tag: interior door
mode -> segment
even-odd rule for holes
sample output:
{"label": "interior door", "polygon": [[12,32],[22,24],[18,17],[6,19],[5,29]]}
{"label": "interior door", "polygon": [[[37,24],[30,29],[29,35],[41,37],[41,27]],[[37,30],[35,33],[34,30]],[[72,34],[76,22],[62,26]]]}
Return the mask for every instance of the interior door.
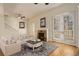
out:
{"label": "interior door", "polygon": [[63,15],[64,25],[64,39],[73,39],[73,20],[71,15],[65,15],[64,17]]}

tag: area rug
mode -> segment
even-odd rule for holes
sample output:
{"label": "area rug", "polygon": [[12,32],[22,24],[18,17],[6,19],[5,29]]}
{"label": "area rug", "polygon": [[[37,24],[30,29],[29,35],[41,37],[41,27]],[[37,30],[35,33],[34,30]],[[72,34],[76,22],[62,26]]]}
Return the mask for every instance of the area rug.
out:
{"label": "area rug", "polygon": [[23,44],[22,46],[22,50],[19,52],[15,54],[11,55],[12,56],[48,56],[49,53],[54,51],[57,47],[58,46],[51,45],[45,42],[44,42],[43,46],[36,48],[34,51],[30,48],[26,46],[25,48]]}

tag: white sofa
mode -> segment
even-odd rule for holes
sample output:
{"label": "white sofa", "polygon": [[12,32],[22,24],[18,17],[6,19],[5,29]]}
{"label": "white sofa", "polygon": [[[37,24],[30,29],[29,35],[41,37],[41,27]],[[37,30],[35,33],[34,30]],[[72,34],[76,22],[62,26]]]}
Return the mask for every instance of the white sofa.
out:
{"label": "white sofa", "polygon": [[[20,51],[21,51],[21,45],[25,43],[27,42],[25,41],[31,40],[35,41],[35,38],[32,36],[21,35],[21,36],[17,38],[17,36],[13,36],[15,37],[8,35],[10,36],[2,36],[0,40],[0,47],[2,51],[5,56],[11,55]],[[19,40],[18,41],[18,39],[19,39]]]}
{"label": "white sofa", "polygon": [[[16,40],[11,38],[9,39],[10,38],[1,37],[0,42],[0,47],[4,55],[7,56],[11,55],[20,51],[21,51],[21,44],[20,40],[18,40],[16,41]],[[11,39],[11,40],[10,41],[10,39]],[[12,42],[12,40],[13,40],[13,41]],[[14,40],[15,40],[15,41],[14,41]]]}

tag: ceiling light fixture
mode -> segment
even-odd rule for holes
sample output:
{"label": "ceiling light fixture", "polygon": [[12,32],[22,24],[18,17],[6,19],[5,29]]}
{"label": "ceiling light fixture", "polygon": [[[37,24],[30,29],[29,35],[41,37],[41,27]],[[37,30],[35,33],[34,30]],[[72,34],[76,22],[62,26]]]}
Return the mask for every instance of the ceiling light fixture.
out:
{"label": "ceiling light fixture", "polygon": [[18,14],[16,15],[22,19],[25,19],[26,17],[21,14]]}
{"label": "ceiling light fixture", "polygon": [[[44,3],[45,5],[49,5],[49,3]],[[36,5],[39,3],[34,3]]]}
{"label": "ceiling light fixture", "polygon": [[26,17],[25,16],[21,16],[21,19],[25,19]]}
{"label": "ceiling light fixture", "polygon": [[45,3],[45,5],[49,5],[49,3]]}
{"label": "ceiling light fixture", "polygon": [[36,5],[39,3],[34,3]]}

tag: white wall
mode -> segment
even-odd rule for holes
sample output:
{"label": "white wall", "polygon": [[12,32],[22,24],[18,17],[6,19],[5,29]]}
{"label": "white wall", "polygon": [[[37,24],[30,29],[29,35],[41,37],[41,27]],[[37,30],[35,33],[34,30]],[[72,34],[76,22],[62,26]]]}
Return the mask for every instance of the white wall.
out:
{"label": "white wall", "polygon": [[[30,21],[30,22],[35,24],[35,34],[40,27],[40,18],[45,17],[46,17],[47,24],[45,25],[48,26],[44,29],[48,29],[48,41],[51,41],[52,39],[53,34],[52,33],[52,29],[53,25],[52,24],[53,16],[64,13],[69,12],[75,14],[76,13],[76,9],[79,4],[65,4],[61,5],[59,7],[53,8],[50,10],[46,11],[43,13],[41,13],[37,16],[31,20]],[[28,32],[31,33],[32,33],[32,31]],[[74,42],[76,40],[75,38]],[[35,36],[37,36],[36,34]],[[32,30],[32,29],[31,28],[31,30]],[[76,30],[75,29],[75,31],[76,31]],[[65,41],[65,40],[64,39],[64,41]]]}
{"label": "white wall", "polygon": [[[27,25],[26,27],[27,21],[26,20],[22,20],[19,18],[15,16],[11,15],[12,16],[8,15],[5,19],[5,23],[6,23],[14,29],[20,34],[18,35],[22,34],[20,35],[24,34],[27,34]],[[25,28],[19,28],[19,22],[25,22]]]}
{"label": "white wall", "polygon": [[78,36],[77,34],[78,42],[77,40],[78,44],[77,44],[79,48],[79,5],[78,7],[78,11],[77,9],[78,13],[78,17],[77,24],[76,24],[78,28],[77,27],[78,34],[77,32]]}
{"label": "white wall", "polygon": [[3,8],[3,4],[0,3],[0,36],[4,34],[4,15],[3,17],[4,12]]}
{"label": "white wall", "polygon": [[17,30],[19,29],[18,25],[19,23],[18,22],[18,18],[17,18],[13,16],[7,16],[5,19],[5,23],[7,23],[9,25],[13,28]]}

